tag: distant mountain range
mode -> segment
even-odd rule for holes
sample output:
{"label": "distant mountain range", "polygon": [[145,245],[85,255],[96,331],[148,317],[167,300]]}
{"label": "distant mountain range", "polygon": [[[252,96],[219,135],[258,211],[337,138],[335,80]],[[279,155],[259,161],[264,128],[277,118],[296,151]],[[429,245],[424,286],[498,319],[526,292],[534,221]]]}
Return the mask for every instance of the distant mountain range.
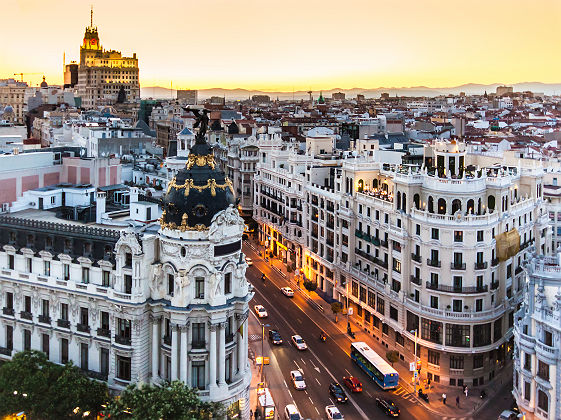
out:
{"label": "distant mountain range", "polygon": [[[375,98],[380,97],[381,93],[387,93],[391,96],[432,97],[451,94],[457,95],[464,91],[468,95],[475,95],[495,92],[497,87],[504,85],[500,83],[484,84],[469,83],[454,87],[433,88],[422,86],[395,88],[397,87],[383,87],[371,89],[360,88],[344,89],[331,89],[322,91],[324,96],[330,98],[334,92],[344,92],[347,98],[355,98],[357,94],[361,94],[368,98]],[[227,100],[242,100],[247,99],[254,95],[267,95],[274,99],[278,98],[282,100],[293,99],[306,99],[310,97],[307,91],[281,92],[240,89],[232,89],[213,88],[198,90],[198,98],[202,100],[215,96],[226,97]],[[561,83],[524,82],[508,85],[513,87],[515,92],[528,91],[550,95],[561,94]],[[141,98],[167,99],[176,98],[176,90],[156,86],[154,87],[141,87]],[[313,98],[319,97],[320,91],[312,91]]]}

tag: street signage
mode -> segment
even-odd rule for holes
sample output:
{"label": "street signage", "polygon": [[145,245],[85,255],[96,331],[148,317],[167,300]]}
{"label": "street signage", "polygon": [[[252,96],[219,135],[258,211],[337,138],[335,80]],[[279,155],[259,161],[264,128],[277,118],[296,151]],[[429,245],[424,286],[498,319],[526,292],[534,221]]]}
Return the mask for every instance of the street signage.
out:
{"label": "street signage", "polygon": [[409,370],[413,372],[414,371],[416,371],[416,367],[415,362],[411,362],[410,361]]}
{"label": "street signage", "polygon": [[350,307],[348,309],[348,315],[351,315],[352,317],[353,313],[353,309],[354,308]]}
{"label": "street signage", "polygon": [[416,379],[418,375],[418,373],[415,369],[414,374],[414,378]]}

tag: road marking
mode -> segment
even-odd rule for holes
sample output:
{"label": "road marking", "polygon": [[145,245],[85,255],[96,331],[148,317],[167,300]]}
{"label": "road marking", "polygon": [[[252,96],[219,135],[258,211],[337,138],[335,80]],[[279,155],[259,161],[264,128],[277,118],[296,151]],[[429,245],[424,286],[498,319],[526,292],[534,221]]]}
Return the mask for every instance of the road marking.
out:
{"label": "road marking", "polygon": [[309,399],[313,406],[313,404],[314,404],[312,399],[310,395],[309,398]]}
{"label": "road marking", "polygon": [[286,382],[283,378],[283,381],[285,385],[285,387],[289,388],[288,387]]}
{"label": "road marking", "polygon": [[299,371],[301,369],[297,362],[296,361],[295,359],[294,362],[298,369]]}
{"label": "road marking", "polygon": [[297,320],[301,325],[303,322],[301,319],[297,318]]}
{"label": "road marking", "polygon": [[330,397],[329,399],[332,405],[336,405],[335,404],[333,401],[333,399],[332,401]]}
{"label": "road marking", "polygon": [[320,413],[317,407],[314,406],[314,407],[316,410],[316,411],[318,414],[319,416]]}
{"label": "road marking", "polygon": [[371,399],[372,397],[372,396],[367,390],[366,393]]}
{"label": "road marking", "polygon": [[315,378],[319,385],[321,386],[321,385],[320,381],[316,378]]}
{"label": "road marking", "polygon": [[320,373],[320,368],[316,366],[315,365],[313,362],[313,361],[311,362],[315,370],[319,373]]}
{"label": "road marking", "polygon": [[347,375],[352,376],[350,372],[346,369],[344,370],[349,374]]}
{"label": "road marking", "polygon": [[306,362],[301,358],[302,363],[305,365],[306,365]]}
{"label": "road marking", "polygon": [[332,352],[330,350],[326,351],[332,356],[333,356]]}

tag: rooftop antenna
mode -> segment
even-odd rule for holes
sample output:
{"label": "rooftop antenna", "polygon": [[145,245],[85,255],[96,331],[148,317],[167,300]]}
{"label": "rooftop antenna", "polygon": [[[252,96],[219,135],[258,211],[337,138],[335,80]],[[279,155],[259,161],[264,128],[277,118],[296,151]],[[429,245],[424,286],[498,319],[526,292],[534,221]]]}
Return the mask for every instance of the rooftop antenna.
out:
{"label": "rooftop antenna", "polygon": [[93,27],[93,5],[91,5],[91,18],[90,27]]}

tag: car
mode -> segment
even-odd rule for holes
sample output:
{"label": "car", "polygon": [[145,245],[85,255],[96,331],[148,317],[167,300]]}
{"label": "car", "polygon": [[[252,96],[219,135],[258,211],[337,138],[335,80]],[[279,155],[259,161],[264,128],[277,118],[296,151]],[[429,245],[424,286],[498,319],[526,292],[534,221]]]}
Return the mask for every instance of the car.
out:
{"label": "car", "polygon": [[362,384],[356,377],[350,376],[348,377],[343,377],[342,381],[345,386],[353,392],[362,392]]}
{"label": "car", "polygon": [[304,378],[300,370],[294,370],[290,372],[291,380],[295,389],[300,390],[302,390],[306,389],[306,384],[304,380]]}
{"label": "car", "polygon": [[253,262],[251,258],[249,257],[245,257],[246,264],[249,266],[252,266],[253,264]]}
{"label": "car", "polygon": [[304,351],[302,350],[307,350],[307,345],[303,339],[300,335],[293,335],[291,338],[291,340],[294,346],[299,350]]}
{"label": "car", "polygon": [[268,314],[265,308],[261,305],[256,305],[255,304],[254,309],[256,313],[259,318],[264,318],[268,317]]}
{"label": "car", "polygon": [[344,417],[339,410],[335,405],[329,405],[325,407],[325,411],[328,419],[333,420],[340,420],[344,419]]}
{"label": "car", "polygon": [[294,291],[289,287],[283,287],[282,289],[281,287],[281,291],[285,296],[289,297],[293,297],[294,295]]}
{"label": "car", "polygon": [[397,417],[400,415],[400,411],[397,406],[393,402],[389,400],[385,400],[380,398],[376,398],[376,405],[387,415],[391,417]]}
{"label": "car", "polygon": [[339,383],[331,383],[329,386],[329,391],[331,395],[338,403],[343,403],[347,402],[348,399],[343,389]]}
{"label": "car", "polygon": [[285,408],[285,419],[288,420],[302,420],[302,417],[299,412],[297,408],[294,404],[288,404]]}
{"label": "car", "polygon": [[269,340],[273,343],[271,344],[279,345],[283,344],[283,341],[281,336],[279,332],[275,330],[269,330]]}
{"label": "car", "polygon": [[524,418],[523,416],[525,415],[521,414],[517,414],[516,412],[509,410],[505,410],[499,415],[498,420],[514,420]]}

